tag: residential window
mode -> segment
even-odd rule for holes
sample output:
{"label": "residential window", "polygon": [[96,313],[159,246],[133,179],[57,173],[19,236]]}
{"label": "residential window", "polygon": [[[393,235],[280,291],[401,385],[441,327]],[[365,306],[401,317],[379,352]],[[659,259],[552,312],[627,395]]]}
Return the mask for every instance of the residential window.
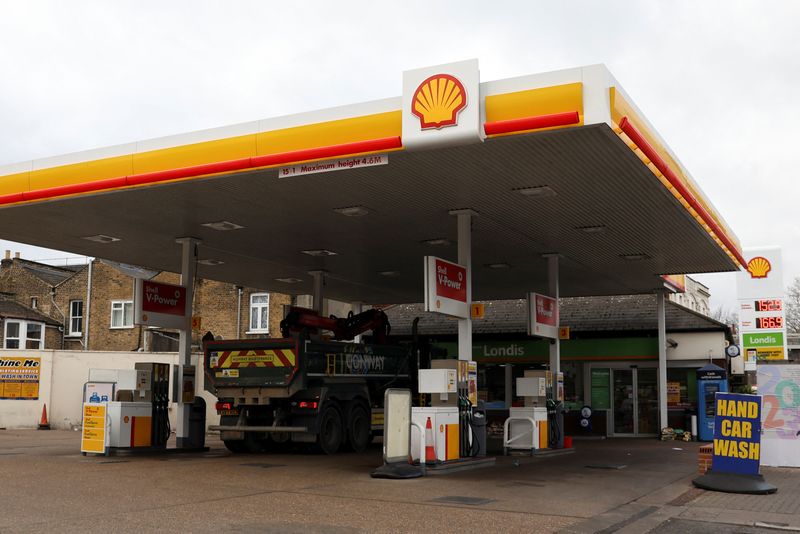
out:
{"label": "residential window", "polygon": [[111,329],[128,328],[133,328],[133,301],[128,300],[126,301],[112,301],[111,306]]}
{"label": "residential window", "polygon": [[269,333],[269,293],[255,293],[250,296],[250,323],[249,332]]}
{"label": "residential window", "polygon": [[7,319],[5,323],[4,348],[9,349],[17,349],[21,348],[30,349],[44,349],[44,323],[12,320]]}
{"label": "residential window", "polygon": [[38,297],[31,297],[31,308],[36,309],[38,308]]}
{"label": "residential window", "polygon": [[68,336],[82,336],[83,312],[83,300],[71,300],[69,306]]}

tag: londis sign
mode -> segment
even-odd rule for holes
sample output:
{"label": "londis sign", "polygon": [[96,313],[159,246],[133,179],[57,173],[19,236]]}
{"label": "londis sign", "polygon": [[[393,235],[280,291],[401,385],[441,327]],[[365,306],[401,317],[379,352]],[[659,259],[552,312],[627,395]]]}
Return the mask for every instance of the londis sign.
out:
{"label": "londis sign", "polygon": [[470,314],[467,291],[468,287],[467,267],[432,256],[425,256],[425,311],[435,312],[466,319]]}
{"label": "londis sign", "polygon": [[713,471],[755,475],[759,473],[761,453],[760,447],[761,437],[761,396],[725,393],[716,393],[715,398],[716,412],[714,428],[712,467]]}

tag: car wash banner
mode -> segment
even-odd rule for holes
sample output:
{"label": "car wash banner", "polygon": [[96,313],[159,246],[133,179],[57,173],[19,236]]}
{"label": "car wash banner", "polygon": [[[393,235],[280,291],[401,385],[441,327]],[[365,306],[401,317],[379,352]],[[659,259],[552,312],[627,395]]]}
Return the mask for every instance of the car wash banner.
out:
{"label": "car wash banner", "polygon": [[761,454],[761,419],[762,397],[755,395],[724,393],[717,392],[715,397],[716,411],[714,426],[712,470],[737,474],[758,475],[759,471]]}
{"label": "car wash banner", "polygon": [[35,400],[39,398],[39,392],[41,357],[0,357],[0,399],[29,400]]}

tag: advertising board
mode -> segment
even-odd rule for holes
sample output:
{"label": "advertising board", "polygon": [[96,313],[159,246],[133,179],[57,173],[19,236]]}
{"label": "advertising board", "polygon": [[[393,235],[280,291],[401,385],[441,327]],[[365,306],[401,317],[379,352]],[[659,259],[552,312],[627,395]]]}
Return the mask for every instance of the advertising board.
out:
{"label": "advertising board", "polygon": [[0,399],[29,400],[35,400],[39,398],[39,392],[41,357],[0,357]]}
{"label": "advertising board", "polygon": [[135,286],[135,295],[134,304],[135,318],[134,322],[141,325],[180,329],[186,328],[187,303],[186,298],[186,288],[182,286],[161,283],[136,278]]}
{"label": "advertising board", "polygon": [[781,249],[773,247],[744,250],[744,256],[748,261],[746,269],[737,273],[737,285],[739,328],[742,341],[741,348],[744,358],[744,370],[749,371],[756,370],[756,362],[768,360],[785,360],[787,356],[785,337],[786,333],[784,293],[782,274],[782,262]]}
{"label": "advertising board", "polygon": [[460,318],[468,318],[470,314],[467,292],[468,282],[467,270],[464,266],[431,256],[425,256],[425,311],[439,313]]}
{"label": "advertising board", "polygon": [[787,467],[800,467],[800,365],[790,364],[758,364],[757,369],[757,377],[758,391],[763,400],[762,462],[765,466]]}
{"label": "advertising board", "polygon": [[716,411],[714,426],[712,466],[713,471],[752,475],[759,474],[761,451],[761,414],[762,400],[760,396],[717,392],[715,397]]}
{"label": "advertising board", "polygon": [[554,339],[559,339],[559,328],[558,305],[557,299],[547,296],[535,293],[528,294],[528,335]]}

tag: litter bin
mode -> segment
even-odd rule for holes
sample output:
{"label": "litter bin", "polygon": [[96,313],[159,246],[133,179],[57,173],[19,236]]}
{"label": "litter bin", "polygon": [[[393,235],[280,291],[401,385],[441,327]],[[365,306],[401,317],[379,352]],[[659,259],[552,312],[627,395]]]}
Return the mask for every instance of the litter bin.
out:
{"label": "litter bin", "polygon": [[203,448],[205,445],[206,423],[206,402],[202,397],[196,396],[191,406],[189,415],[188,442],[187,446],[190,448]]}
{"label": "litter bin", "polygon": [[481,402],[478,408],[473,408],[472,420],[473,438],[477,444],[477,450],[476,457],[485,457],[487,453],[486,413]]}

